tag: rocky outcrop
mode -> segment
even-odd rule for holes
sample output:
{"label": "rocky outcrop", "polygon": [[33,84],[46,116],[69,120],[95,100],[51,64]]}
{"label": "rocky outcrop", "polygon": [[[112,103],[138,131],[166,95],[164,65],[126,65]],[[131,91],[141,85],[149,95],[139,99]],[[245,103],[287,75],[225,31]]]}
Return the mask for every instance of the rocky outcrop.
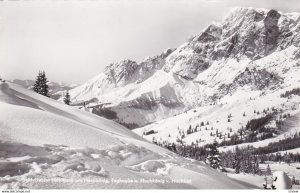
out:
{"label": "rocky outcrop", "polygon": [[172,72],[188,80],[194,79],[199,73],[205,70],[209,67],[211,58],[210,58],[216,44],[220,39],[221,34],[222,30],[219,26],[215,25],[209,25],[200,35],[195,37],[189,42],[178,48],[167,58],[166,64],[163,69],[167,72]]}
{"label": "rocky outcrop", "polygon": [[137,72],[139,67],[137,63],[135,61],[129,60],[124,60],[111,64],[105,68],[104,73],[107,77],[108,80],[117,87],[119,86],[123,86],[135,80],[136,75],[137,77]]}
{"label": "rocky outcrop", "polygon": [[246,85],[250,87],[253,90],[259,90],[274,89],[283,82],[283,79],[278,75],[274,73],[269,72],[268,70],[264,69],[249,68],[247,67],[245,70],[234,78],[231,84],[221,84],[219,87],[219,91],[218,96],[221,97],[229,93],[233,92],[240,87],[242,87]]}

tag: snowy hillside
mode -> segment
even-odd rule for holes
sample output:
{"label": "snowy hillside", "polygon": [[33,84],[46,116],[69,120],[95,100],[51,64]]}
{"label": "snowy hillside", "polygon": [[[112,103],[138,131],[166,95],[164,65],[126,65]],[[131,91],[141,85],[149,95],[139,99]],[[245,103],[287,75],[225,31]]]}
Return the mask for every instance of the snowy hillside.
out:
{"label": "snowy hillside", "polygon": [[121,125],[84,111],[60,103],[54,100],[42,96],[15,84],[0,82],[0,181],[1,189],[10,188],[41,188],[46,189],[53,188],[57,189],[62,188],[177,188],[228,188],[232,189],[239,188],[248,188],[218,171],[212,169],[200,162],[179,157],[167,150],[150,143]]}
{"label": "snowy hillside", "polygon": [[[218,110],[219,105],[229,102],[235,103],[239,100],[244,100],[243,95],[256,97],[256,100],[251,102],[255,107],[260,105],[260,98],[275,97],[274,106],[284,104],[283,99],[276,99],[281,93],[299,86],[300,60],[300,54],[299,50],[300,42],[300,13],[282,13],[274,10],[247,8],[237,8],[232,10],[222,22],[213,24],[204,29],[200,34],[173,50],[169,49],[160,55],[153,57],[148,57],[140,63],[129,60],[121,61],[107,66],[104,72],[80,86],[70,91],[73,103],[80,105],[84,104],[95,113],[117,121],[131,128],[142,127],[186,112],[193,109],[202,108],[214,104]],[[248,109],[247,104],[244,104],[245,109],[239,109],[242,113]]]}

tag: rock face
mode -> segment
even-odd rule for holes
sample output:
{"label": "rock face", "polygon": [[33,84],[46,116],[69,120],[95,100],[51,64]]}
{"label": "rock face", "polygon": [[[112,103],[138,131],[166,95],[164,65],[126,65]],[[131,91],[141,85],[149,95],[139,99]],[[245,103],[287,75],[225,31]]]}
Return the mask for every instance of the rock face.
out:
{"label": "rock face", "polygon": [[189,80],[193,79],[201,72],[205,70],[209,67],[211,59],[211,55],[214,49],[216,44],[220,39],[222,33],[222,29],[218,26],[214,25],[210,25],[204,32],[197,36],[189,42],[185,44],[177,49],[167,59],[164,69],[167,72],[172,72],[184,78]]}
{"label": "rock face", "polygon": [[125,60],[115,63],[114,63],[106,67],[104,73],[107,77],[107,78],[115,87],[119,86],[123,86],[131,82],[136,73],[138,68],[138,64],[134,61],[129,60]]}
{"label": "rock face", "polygon": [[143,81],[148,78],[163,67],[165,59],[172,51],[173,50],[169,49],[167,51],[158,56],[153,57],[149,57],[147,58],[139,64],[137,62],[130,60],[124,60],[114,63],[110,65],[105,68],[104,73],[106,76],[115,87],[121,87],[137,81],[139,82]]}
{"label": "rock face", "polygon": [[124,60],[107,66],[103,73],[74,89],[70,92],[73,102],[78,103],[88,101],[90,108],[102,106],[116,113],[118,122],[140,126],[178,114],[190,109],[216,101],[227,95],[235,92],[243,87],[251,90],[264,91],[271,91],[281,88],[285,85],[292,85],[288,81],[299,69],[300,47],[300,13],[281,13],[275,10],[247,8],[236,8],[220,23],[210,25],[192,39],[173,50],[169,49],[160,55],[147,58],[139,63],[129,60]]}
{"label": "rock face", "polygon": [[236,77],[234,78],[232,86],[238,87],[239,86],[244,87],[242,86],[248,85],[250,86],[255,90],[271,89],[277,87],[275,86],[281,83],[281,79],[277,74],[273,74],[265,69],[258,70],[254,67],[253,69],[246,68],[245,71],[240,74]]}
{"label": "rock face", "polygon": [[[238,8],[224,20],[223,29],[222,40],[217,47],[220,48],[216,50],[215,56],[218,60],[223,57],[239,57],[245,56],[251,59],[259,57],[263,57],[269,54],[276,49],[279,33],[278,20],[281,15],[277,11],[273,10],[268,11],[251,9]],[[223,41],[227,39],[227,41]]]}

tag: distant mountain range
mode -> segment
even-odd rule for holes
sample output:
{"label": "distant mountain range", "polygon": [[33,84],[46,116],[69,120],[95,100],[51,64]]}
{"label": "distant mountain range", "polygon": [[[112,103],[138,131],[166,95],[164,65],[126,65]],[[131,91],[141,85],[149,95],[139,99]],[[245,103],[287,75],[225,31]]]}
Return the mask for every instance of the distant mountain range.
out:
{"label": "distant mountain range", "polygon": [[[65,95],[63,94],[68,90],[70,90],[74,88],[79,85],[73,84],[69,84],[52,82],[48,82],[49,90],[50,97],[56,100]],[[16,80],[12,80],[11,82],[22,86],[28,89],[33,89],[33,86],[35,82],[34,80],[26,80],[14,79]]]}

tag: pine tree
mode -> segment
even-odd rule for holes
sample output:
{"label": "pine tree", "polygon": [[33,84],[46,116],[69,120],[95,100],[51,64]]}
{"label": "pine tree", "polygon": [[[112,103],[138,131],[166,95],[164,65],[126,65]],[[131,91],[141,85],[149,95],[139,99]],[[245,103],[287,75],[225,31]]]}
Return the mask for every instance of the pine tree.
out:
{"label": "pine tree", "polygon": [[292,185],[296,185],[295,175],[294,177],[293,175],[292,180]]}
{"label": "pine tree", "polygon": [[259,163],[257,158],[255,162],[255,167],[256,171],[254,172],[259,173],[260,168],[259,167]]}
{"label": "pine tree", "polygon": [[235,155],[233,165],[234,170],[235,168],[235,173],[238,174],[240,173],[240,168],[241,168],[240,164],[240,160],[238,155]]}
{"label": "pine tree", "polygon": [[37,75],[35,83],[33,89],[34,91],[40,94],[41,80],[41,71],[39,71],[38,75]]}
{"label": "pine tree", "polygon": [[45,72],[42,72],[41,81],[41,94],[45,96],[49,97],[48,92],[48,84],[47,86],[48,81],[46,77]]}
{"label": "pine tree", "polygon": [[221,165],[221,161],[219,152],[217,148],[217,142],[216,140],[212,143],[214,144],[209,145],[209,148],[207,149],[208,153],[208,157],[206,159],[206,163],[210,165],[212,168],[217,169],[224,170],[224,169]]}
{"label": "pine tree", "polygon": [[254,176],[257,172],[256,166],[255,163],[252,165],[252,173]]}
{"label": "pine tree", "polygon": [[39,71],[39,72],[34,85],[33,90],[39,94],[41,94],[41,95],[49,97],[48,92],[48,84],[47,86],[48,81],[47,79],[44,71]]}
{"label": "pine tree", "polygon": [[267,170],[266,171],[267,175],[271,175],[272,174],[271,171],[269,164],[267,166]]}
{"label": "pine tree", "polygon": [[67,91],[63,100],[65,104],[70,105],[71,99],[70,101],[70,96],[69,91]]}
{"label": "pine tree", "polygon": [[271,189],[268,187],[268,183],[266,175],[265,174],[264,181],[265,179],[265,183],[263,183],[264,190],[265,189]]}

